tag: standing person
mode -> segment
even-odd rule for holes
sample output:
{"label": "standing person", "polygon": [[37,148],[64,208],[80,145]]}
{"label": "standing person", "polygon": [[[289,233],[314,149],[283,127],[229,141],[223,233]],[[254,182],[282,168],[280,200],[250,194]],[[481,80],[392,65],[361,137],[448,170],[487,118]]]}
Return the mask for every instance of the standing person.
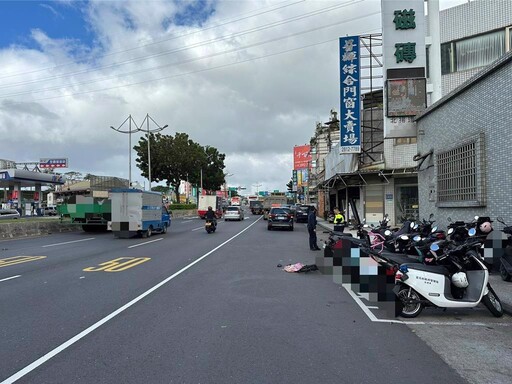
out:
{"label": "standing person", "polygon": [[336,231],[343,232],[345,228],[345,221],[344,217],[338,208],[339,207],[335,207],[334,210],[334,222],[333,220],[334,226],[334,230]]}
{"label": "standing person", "polygon": [[316,212],[316,208],[312,206],[309,210],[308,215],[308,224],[307,226],[309,234],[309,242],[310,250],[316,251],[321,249],[317,245],[316,224],[317,226]]}

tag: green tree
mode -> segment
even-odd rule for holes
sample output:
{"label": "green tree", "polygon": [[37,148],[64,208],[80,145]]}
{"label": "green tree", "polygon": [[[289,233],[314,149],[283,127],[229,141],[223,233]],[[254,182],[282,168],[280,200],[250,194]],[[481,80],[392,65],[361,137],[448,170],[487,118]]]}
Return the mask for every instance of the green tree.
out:
{"label": "green tree", "polygon": [[[201,169],[203,169],[203,186],[214,187],[217,189],[222,183],[224,178],[222,171],[224,167],[224,161],[225,155],[218,153],[217,149],[213,147],[203,147],[189,138],[188,134],[184,133],[176,133],[174,137],[172,135],[150,134],[151,170],[151,182],[158,182],[165,181],[166,185],[173,188],[176,194],[179,204],[179,187],[182,179],[196,185],[200,185]],[[136,160],[138,168],[142,171],[141,175],[147,178],[148,174],[147,137],[141,137],[138,144],[134,148],[138,156]],[[222,177],[222,181],[218,182],[217,176],[219,172]]]}
{"label": "green tree", "polygon": [[204,149],[204,162],[205,163],[201,164],[202,174],[203,189],[211,191],[215,191],[220,189],[225,182],[225,175],[223,171],[225,167],[224,162],[225,158],[225,154],[220,153],[215,147],[207,146]]}

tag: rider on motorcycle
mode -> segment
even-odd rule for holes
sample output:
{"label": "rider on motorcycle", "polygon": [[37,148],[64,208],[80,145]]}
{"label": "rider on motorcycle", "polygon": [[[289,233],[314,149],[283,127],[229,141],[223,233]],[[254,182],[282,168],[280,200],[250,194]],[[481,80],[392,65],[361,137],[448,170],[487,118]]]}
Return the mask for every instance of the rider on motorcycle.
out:
{"label": "rider on motorcycle", "polygon": [[211,206],[208,206],[208,209],[205,215],[205,219],[208,221],[211,221],[216,228],[216,226],[217,224],[215,212],[213,210]]}

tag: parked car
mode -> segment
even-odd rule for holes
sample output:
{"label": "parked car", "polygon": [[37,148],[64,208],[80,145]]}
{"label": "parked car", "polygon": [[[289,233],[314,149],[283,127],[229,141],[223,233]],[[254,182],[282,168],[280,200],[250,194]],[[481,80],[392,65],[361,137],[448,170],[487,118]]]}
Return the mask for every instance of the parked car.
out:
{"label": "parked car", "polygon": [[3,219],[7,220],[8,219],[16,219],[20,218],[20,215],[18,211],[14,209],[0,209],[0,220]]}
{"label": "parked car", "polygon": [[58,214],[56,208],[52,207],[47,207],[43,208],[43,215],[46,216],[57,216]]}
{"label": "parked car", "polygon": [[302,222],[306,223],[308,221],[308,217],[309,209],[312,207],[308,205],[299,205],[301,206],[297,206],[295,212],[295,219],[297,223]]}
{"label": "parked car", "polygon": [[228,206],[225,211],[224,216],[225,221],[233,220],[237,220],[239,221],[244,220],[244,212],[241,206]]}
{"label": "parked car", "polygon": [[289,208],[277,207],[272,207],[269,212],[267,224],[267,229],[271,230],[274,228],[286,228],[292,231],[294,227],[293,216]]}

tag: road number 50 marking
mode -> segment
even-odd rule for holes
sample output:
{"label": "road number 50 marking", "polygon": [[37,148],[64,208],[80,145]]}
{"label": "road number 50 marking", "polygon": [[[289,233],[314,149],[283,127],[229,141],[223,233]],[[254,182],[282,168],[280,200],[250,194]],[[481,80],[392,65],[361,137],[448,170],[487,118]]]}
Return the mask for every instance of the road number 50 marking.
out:
{"label": "road number 50 marking", "polygon": [[[151,259],[146,257],[142,258],[122,257],[103,263],[99,264],[99,267],[89,267],[84,269],[83,271],[90,272],[100,271],[109,272],[116,272],[123,271],[130,268],[150,260]],[[122,262],[126,259],[127,261]]]}

